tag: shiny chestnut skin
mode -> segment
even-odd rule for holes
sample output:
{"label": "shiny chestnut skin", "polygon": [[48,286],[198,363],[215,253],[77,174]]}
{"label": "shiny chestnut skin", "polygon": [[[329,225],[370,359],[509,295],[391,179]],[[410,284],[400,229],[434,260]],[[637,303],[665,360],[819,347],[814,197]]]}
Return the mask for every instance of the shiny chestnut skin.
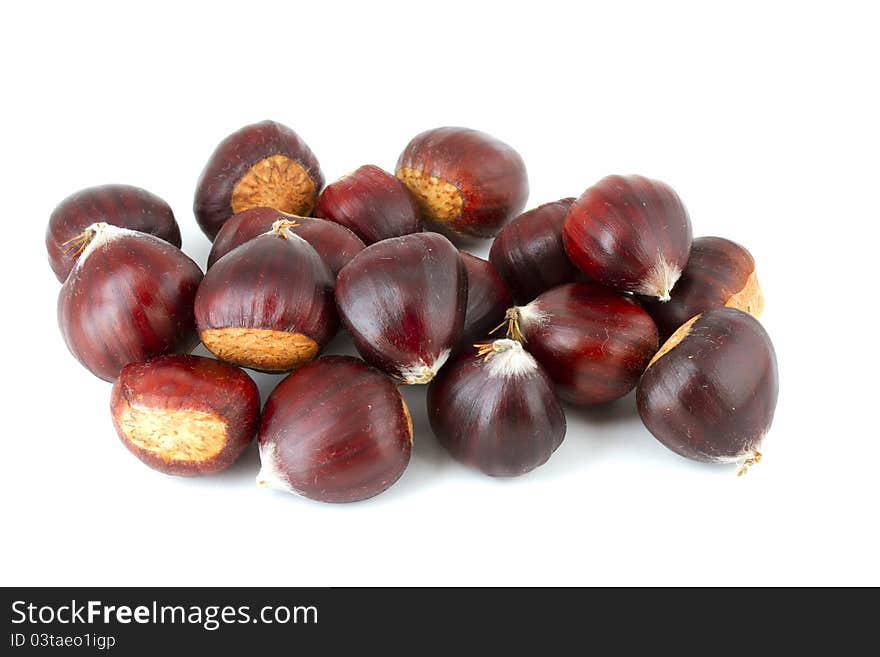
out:
{"label": "shiny chestnut skin", "polygon": [[410,190],[419,202],[424,220],[432,221],[433,227],[446,234],[482,238],[492,237],[525,206],[529,192],[528,177],[523,159],[512,147],[480,131],[458,127],[442,127],[423,132],[412,139],[399,158],[395,174]]}
{"label": "shiny chestnut skin", "polygon": [[755,270],[755,263],[750,253],[742,246],[732,241],[718,237],[701,237],[694,240],[687,266],[677,284],[671,299],[665,303],[649,299],[643,300],[643,306],[652,317],[660,330],[661,340],[665,340],[690,318],[711,308],[727,306],[737,308],[759,318],[763,309],[764,301]]}
{"label": "shiny chestnut skin", "polygon": [[270,231],[275,222],[281,220],[291,221],[290,230],[304,239],[312,245],[330,269],[334,277],[338,272],[353,256],[364,248],[364,243],[353,233],[343,226],[329,221],[286,214],[273,208],[260,207],[247,210],[231,217],[219,231],[213,243],[208,259],[208,268],[228,252],[253,238]]}
{"label": "shiny chestnut skin", "polygon": [[501,339],[465,350],[443,368],[429,386],[427,402],[429,420],[434,434],[455,459],[475,467],[492,476],[515,476],[524,474],[545,463],[564,440],[566,420],[550,379],[534,358],[525,351],[520,343],[510,339]]}
{"label": "shiny chestnut skin", "polygon": [[461,252],[461,257],[466,269],[468,285],[467,306],[461,342],[462,346],[471,347],[475,341],[482,340],[503,322],[506,311],[513,303],[511,296],[504,282],[490,262],[468,253]]}
{"label": "shiny chestnut skin", "polygon": [[271,394],[266,402],[259,431],[260,454],[262,467],[257,479],[259,483],[324,502],[342,503],[363,500],[381,493],[398,480],[409,463],[412,446],[412,425],[408,409],[394,382],[382,373],[358,359],[346,356],[327,356],[305,365],[284,379]]}
{"label": "shiny chestnut skin", "polygon": [[754,317],[735,308],[711,308],[688,321],[663,345],[642,377],[637,390],[637,401],[640,415],[647,428],[666,447],[686,458],[708,462],[732,462],[742,459],[746,466],[760,461],[760,445],[772,422],[778,396],[778,367],[774,348],[766,331]]}
{"label": "shiny chestnut skin", "polygon": [[526,306],[516,307],[508,311],[510,336],[521,340],[529,351],[548,373],[556,385],[557,392],[563,400],[580,405],[598,404],[620,398],[632,390],[658,347],[658,332],[653,320],[632,298],[594,283],[569,283],[552,289],[540,295]]}
{"label": "shiny chestnut skin", "polygon": [[99,223],[86,228],[79,243],[83,250],[61,289],[58,299],[58,319],[62,334],[71,353],[96,376],[108,381],[114,380],[125,365],[172,353],[189,353],[198,343],[193,312],[193,302],[202,277],[200,268],[176,247],[152,235]]}
{"label": "shiny chestnut skin", "polygon": [[76,261],[76,248],[71,248],[71,241],[84,232],[90,225],[102,222],[112,225],[151,234],[177,247],[181,248],[181,234],[171,208],[163,199],[141,188],[128,185],[110,184],[83,189],[67,197],[55,208],[50,217],[45,238],[50,265],[59,281],[63,283]]}
{"label": "shiny chestnut skin", "polygon": [[417,233],[372,244],[354,257],[340,272],[336,281],[336,298],[341,318],[357,349],[366,361],[406,384],[422,384],[430,381],[460,341],[464,324],[468,297],[466,269],[458,250],[444,237],[436,233]]}
{"label": "shiny chestnut skin", "polygon": [[337,332],[338,320],[333,294],[333,277],[325,263],[311,245],[292,231],[287,220],[279,220],[273,226],[272,231],[254,238],[221,257],[207,273],[195,297],[195,315],[201,340],[208,350],[227,362],[266,372],[284,372],[314,358]]}
{"label": "shiny chestnut skin", "polygon": [[489,259],[507,284],[516,302],[520,304],[528,303],[543,292],[557,286],[574,280],[578,271],[567,255],[563,241],[563,225],[574,198],[567,198],[544,204],[521,214],[501,229],[492,244]]}
{"label": "shiny chestnut skin", "polygon": [[137,458],[150,467],[167,474],[191,476],[213,474],[226,469],[238,459],[255,436],[260,414],[260,396],[256,385],[241,369],[213,359],[188,355],[171,355],[139,363],[132,363],[123,368],[114,384],[111,397],[111,411],[114,425],[122,442]]}
{"label": "shiny chestnut skin", "polygon": [[200,227],[212,241],[226,220],[233,215],[254,207],[273,207],[284,212],[304,216],[311,214],[325,180],[316,157],[302,139],[292,129],[273,121],[268,120],[246,126],[226,137],[218,146],[207,162],[198,182],[193,209]]}
{"label": "shiny chestnut skin", "polygon": [[374,165],[365,165],[327,186],[319,196],[315,209],[315,215],[342,225],[354,232],[367,245],[386,239],[422,231],[422,224],[419,206],[411,193],[396,177]]}
{"label": "shiny chestnut skin", "polygon": [[623,176],[613,175],[603,179],[588,189],[573,203],[565,222],[563,232],[565,248],[572,262],[590,279],[612,288],[668,301],[675,285],[687,263],[692,241],[692,229],[688,213],[675,191],[666,184],[637,175]]}

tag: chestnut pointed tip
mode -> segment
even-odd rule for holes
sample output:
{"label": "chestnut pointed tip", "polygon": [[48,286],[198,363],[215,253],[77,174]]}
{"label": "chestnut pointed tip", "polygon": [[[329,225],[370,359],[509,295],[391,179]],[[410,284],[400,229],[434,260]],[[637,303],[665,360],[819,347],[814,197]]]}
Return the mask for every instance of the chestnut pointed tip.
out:
{"label": "chestnut pointed tip", "polygon": [[434,363],[430,365],[421,360],[400,370],[398,377],[402,382],[408,385],[422,385],[430,383],[434,378],[440,369],[448,359],[451,353],[451,349],[444,349],[438,356]]}
{"label": "chestnut pointed tip", "polygon": [[654,297],[661,302],[668,302],[671,298],[671,293],[682,272],[680,267],[670,263],[659,253],[658,258],[655,264],[647,273],[643,281],[636,292],[650,297]]}
{"label": "chestnut pointed tip", "polygon": [[262,488],[268,488],[288,492],[294,492],[290,485],[281,473],[277,465],[276,446],[273,444],[261,445],[259,450],[261,463],[261,467],[256,477],[256,484]]}

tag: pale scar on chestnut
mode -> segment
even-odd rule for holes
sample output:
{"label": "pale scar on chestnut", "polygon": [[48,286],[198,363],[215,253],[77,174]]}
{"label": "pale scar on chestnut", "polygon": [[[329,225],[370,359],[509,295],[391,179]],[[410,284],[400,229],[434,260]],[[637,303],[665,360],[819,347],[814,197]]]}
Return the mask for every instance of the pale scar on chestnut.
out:
{"label": "pale scar on chestnut", "polygon": [[317,189],[315,182],[304,167],[297,161],[284,155],[278,154],[263,159],[254,164],[235,186],[231,196],[232,211],[237,214],[251,208],[263,206],[298,215],[307,215],[312,211],[316,198]]}
{"label": "pale scar on chestnut", "polygon": [[201,331],[201,339],[207,349],[224,361],[268,371],[284,371],[289,370],[302,363],[312,360],[317,354],[320,348],[317,342],[305,335],[298,333],[268,329],[228,327],[230,328],[208,329]]}
{"label": "pale scar on chestnut", "polygon": [[741,290],[735,294],[731,296],[725,305],[746,312],[756,318],[760,318],[764,308],[765,302],[755,271],[753,271],[749,276]]}
{"label": "pale scar on chestnut", "polygon": [[699,319],[700,315],[696,315],[689,320],[676,330],[670,337],[660,348],[649,362],[647,367],[650,367],[662,357],[677,346],[689,333],[692,325]]}
{"label": "pale scar on chestnut", "polygon": [[126,399],[124,407],[117,417],[118,425],[128,441],[133,445],[156,455],[166,462],[204,462],[216,457],[225,448],[227,441],[227,423],[214,413],[192,409],[178,409],[154,408],[134,406]]}
{"label": "pale scar on chestnut", "polygon": [[464,203],[460,190],[450,182],[415,169],[403,167],[397,171],[396,177],[413,193],[423,213],[430,219],[438,223],[449,225],[454,228],[456,223],[461,216]]}

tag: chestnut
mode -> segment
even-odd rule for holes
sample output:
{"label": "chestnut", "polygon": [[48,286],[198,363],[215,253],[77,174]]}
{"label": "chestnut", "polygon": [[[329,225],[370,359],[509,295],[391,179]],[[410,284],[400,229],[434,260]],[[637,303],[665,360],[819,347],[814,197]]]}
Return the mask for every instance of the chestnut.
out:
{"label": "chestnut", "polygon": [[181,234],[171,208],[163,199],[143,189],[128,185],[110,184],[83,189],[67,197],[55,208],[50,217],[45,238],[50,265],[59,281],[64,282],[76,261],[77,239],[90,225],[102,222],[119,227],[151,234],[164,240],[176,247],[181,248]]}
{"label": "chestnut", "polygon": [[526,304],[546,290],[574,280],[578,271],[568,257],[563,244],[563,227],[568,212],[575,199],[567,198],[544,204],[521,214],[501,229],[492,244],[489,259],[507,284],[517,304]]}
{"label": "chestnut", "polygon": [[525,343],[529,351],[544,368],[556,385],[557,392],[563,400],[580,405],[598,404],[622,397],[633,389],[658,347],[658,332],[653,320],[633,298],[593,283],[568,283],[543,293],[527,305],[512,308],[507,312],[508,335]]}
{"label": "chestnut", "polygon": [[515,476],[524,474],[545,463],[564,440],[566,420],[550,379],[533,357],[516,340],[500,339],[474,347],[460,354],[444,367],[428,388],[428,414],[431,427],[439,441],[455,459],[473,466],[490,476]]}
{"label": "chestnut", "polygon": [[613,175],[605,178],[585,191],[573,204],[567,216],[563,231],[565,248],[573,263],[592,280],[612,288],[668,301],[675,285],[687,263],[692,241],[692,229],[688,213],[677,194],[666,184],[637,175],[625,176]]}
{"label": "chestnut", "polygon": [[231,363],[267,372],[284,372],[314,358],[337,331],[338,319],[333,296],[333,278],[327,266],[312,246],[292,230],[290,220],[278,220],[266,234],[254,238],[221,257],[207,273],[195,297],[195,314],[200,336],[205,347],[219,358]]}
{"label": "chestnut", "polygon": [[288,228],[311,244],[327,265],[334,277],[338,272],[353,256],[364,248],[364,243],[353,233],[343,226],[324,220],[287,214],[273,208],[259,207],[250,209],[235,215],[223,224],[214,241],[208,257],[208,268],[228,252],[255,237],[270,231],[277,220],[288,220]]}
{"label": "chestnut", "polygon": [[642,304],[658,326],[662,340],[666,339],[679,327],[692,317],[711,308],[726,306],[740,309],[758,318],[763,310],[764,300],[755,271],[755,263],[750,253],[742,246],[732,241],[718,237],[702,237],[694,240],[688,262],[670,300],[666,302],[647,300]]}
{"label": "chestnut", "polygon": [[374,165],[365,165],[328,185],[319,196],[315,209],[315,216],[335,222],[351,230],[368,245],[384,239],[420,232],[422,228],[419,206],[409,190],[393,175]]}
{"label": "chestnut", "polygon": [[363,500],[383,492],[400,478],[410,460],[413,432],[409,411],[393,380],[358,359],[347,356],[327,356],[307,364],[285,378],[270,395],[266,402],[259,430],[261,469],[256,482],[320,501],[340,503]]}
{"label": "chestnut", "polygon": [[493,237],[506,223],[524,208],[529,192],[528,178],[524,162],[513,148],[495,138],[480,131],[459,127],[442,127],[423,132],[412,139],[401,154],[396,167],[396,175],[414,194],[420,205],[423,218],[432,222],[437,229],[447,234],[481,238]]}
{"label": "chestnut", "polygon": [[296,215],[310,215],[324,181],[317,159],[303,140],[291,129],[277,122],[267,120],[240,128],[221,142],[209,159],[199,179],[194,201],[194,213],[201,229],[212,241],[228,217],[251,208],[267,206]]}
{"label": "chestnut", "polygon": [[203,274],[194,262],[176,247],[152,235],[99,222],[88,227],[74,242],[79,248],[78,259],[62,287],[58,299],[58,321],[64,339],[71,353],[96,376],[108,381],[114,380],[125,365],[167,354],[191,351],[198,343],[193,312],[193,302]]}
{"label": "chestnut", "polygon": [[168,474],[193,476],[217,473],[227,468],[237,460],[252,440],[256,432],[260,413],[260,398],[256,384],[239,368],[209,358],[187,355],[170,355],[144,362],[127,364],[122,370],[112,388],[111,409],[113,423],[122,442],[137,458],[150,467]]}
{"label": "chestnut", "polygon": [[760,444],[771,425],[778,397],[778,372],[775,351],[767,332],[754,317],[735,308],[718,307],[707,310],[687,321],[664,344],[651,362],[638,384],[637,402],[640,415],[646,427],[665,446],[684,457],[705,462],[740,462],[739,475],[761,459]]}
{"label": "chestnut", "polygon": [[467,305],[467,273],[459,252],[445,237],[436,233],[417,233],[375,243],[356,255],[340,272],[336,281],[336,298],[341,318],[357,349],[366,361],[407,384],[429,383],[461,339]]}
{"label": "chestnut", "polygon": [[461,342],[463,346],[471,347],[474,341],[485,339],[504,319],[506,311],[513,303],[511,296],[504,282],[490,262],[466,252],[460,253],[466,271],[468,287],[467,304]]}

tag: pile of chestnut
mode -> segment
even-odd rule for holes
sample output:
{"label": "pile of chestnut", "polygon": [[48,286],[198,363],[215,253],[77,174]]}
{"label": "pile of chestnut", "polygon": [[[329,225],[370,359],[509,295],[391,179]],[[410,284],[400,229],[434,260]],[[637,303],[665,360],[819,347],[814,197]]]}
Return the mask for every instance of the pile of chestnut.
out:
{"label": "pile of chestnut", "polygon": [[[689,216],[680,198],[667,184],[639,176],[608,176],[575,198],[550,202],[522,213],[529,193],[525,163],[513,148],[482,132],[449,127],[425,131],[406,145],[393,174],[367,165],[326,186],[317,158],[294,130],[267,120],[228,135],[211,156],[198,183],[193,210],[200,227],[213,242],[205,274],[181,249],[181,234],[169,205],[148,191],[120,184],[89,188],[66,198],[51,215],[46,240],[51,266],[63,284],[58,301],[59,325],[70,352],[93,374],[112,383],[112,420],[124,445],[147,465],[169,474],[205,475],[229,468],[257,435],[262,466],[257,481],[322,501],[349,502],[372,497],[395,483],[408,464],[413,437],[412,421],[397,386],[428,384],[428,415],[433,432],[452,457],[494,476],[522,475],[545,463],[564,440],[566,424],[562,403],[593,406],[623,397],[635,388],[639,413],[650,432],[673,452],[698,461],[739,463],[741,472],[761,459],[760,445],[773,419],[778,389],[776,357],[770,339],[756,318],[764,306],[751,255],[741,245],[715,236],[693,239]],[[239,367],[268,372],[292,372],[272,391],[261,412],[257,386]],[[319,354],[342,326],[363,358]],[[495,237],[488,261],[460,251],[451,240]],[[200,341],[217,359],[188,355]]]}

